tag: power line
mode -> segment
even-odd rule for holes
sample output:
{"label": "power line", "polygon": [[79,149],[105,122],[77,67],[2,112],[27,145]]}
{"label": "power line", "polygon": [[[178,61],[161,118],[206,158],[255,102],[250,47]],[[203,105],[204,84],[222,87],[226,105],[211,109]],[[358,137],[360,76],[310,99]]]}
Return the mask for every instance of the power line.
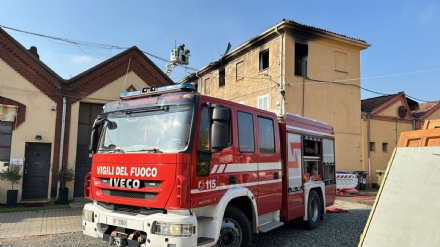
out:
{"label": "power line", "polygon": [[[71,39],[63,38],[31,32],[9,27],[4,26],[0,24],[0,27],[22,33],[29,35],[39,36],[51,40],[55,40],[64,42],[75,45],[83,52],[86,54],[80,46],[83,46],[91,48],[95,48],[113,50],[111,49],[121,50],[125,50],[130,48],[114,45],[110,45],[98,43],[84,41],[80,41]],[[352,84],[346,84],[341,82],[344,82],[358,80],[364,80],[382,78],[414,74],[431,72],[436,71],[440,71],[440,67],[435,69],[425,70],[393,74],[360,78],[339,80],[333,81],[316,80],[308,78],[308,80],[317,81],[315,82],[333,83],[350,86],[355,86],[363,90],[373,93],[381,95],[390,95],[381,93]],[[142,50],[140,51],[149,56],[160,60],[167,63],[172,61],[160,57]],[[259,80],[270,79],[263,77],[241,77],[244,79],[252,79]],[[200,70],[183,65],[178,65],[186,69],[197,71]],[[408,97],[420,101],[427,102],[431,102],[429,101],[422,100],[411,96],[405,95]],[[219,76],[219,74],[214,72],[208,72],[213,76]],[[236,75],[226,75],[224,76],[231,77],[236,77]]]}

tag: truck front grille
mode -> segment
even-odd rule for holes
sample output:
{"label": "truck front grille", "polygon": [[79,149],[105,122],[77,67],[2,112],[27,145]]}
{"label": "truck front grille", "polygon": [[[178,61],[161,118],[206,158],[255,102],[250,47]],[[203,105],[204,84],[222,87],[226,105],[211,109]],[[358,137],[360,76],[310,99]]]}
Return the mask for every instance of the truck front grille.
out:
{"label": "truck front grille", "polygon": [[113,190],[103,189],[102,191],[104,195],[108,196],[112,196],[126,198],[135,199],[139,199],[154,200],[157,194],[153,193],[139,192],[125,191],[117,190]]}

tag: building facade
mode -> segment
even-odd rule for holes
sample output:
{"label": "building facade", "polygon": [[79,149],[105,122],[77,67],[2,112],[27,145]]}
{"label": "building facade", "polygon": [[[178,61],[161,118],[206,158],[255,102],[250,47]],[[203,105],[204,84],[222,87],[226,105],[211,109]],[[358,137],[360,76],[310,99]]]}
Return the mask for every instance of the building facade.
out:
{"label": "building facade", "polygon": [[336,166],[339,171],[353,171],[361,169],[362,165],[360,106],[360,51],[369,48],[369,44],[362,40],[349,37],[318,28],[301,24],[290,20],[283,20],[272,27],[227,53],[218,61],[213,62],[191,75],[183,79],[177,83],[192,83],[196,85],[200,93],[224,99],[275,112],[279,114],[292,113],[325,122],[333,126],[336,136]]}
{"label": "building facade", "polygon": [[386,170],[388,163],[397,144],[401,133],[404,132],[414,130],[416,125],[416,118],[415,120],[410,112],[419,110],[419,103],[406,97],[404,92],[400,92],[396,94],[377,97],[361,100],[362,124],[362,147],[363,153],[362,170],[368,172],[370,176],[367,182],[374,186],[377,182],[376,170]]}
{"label": "building facade", "polygon": [[[37,200],[45,200],[56,195],[58,183],[53,175],[62,167],[66,168],[75,167],[75,181],[67,183],[70,201],[74,196],[83,197],[83,183],[84,175],[90,171],[90,161],[88,149],[92,124],[97,115],[101,112],[103,104],[119,99],[119,94],[123,91],[138,90],[150,85],[169,85],[174,83],[141,51],[135,46],[68,80],[63,79],[41,61],[35,47],[28,50],[0,28],[0,167],[0,171],[7,168],[10,163],[21,165],[23,178],[13,187],[19,191],[18,202]],[[0,203],[6,203],[6,191],[12,187],[8,181],[0,181]]]}

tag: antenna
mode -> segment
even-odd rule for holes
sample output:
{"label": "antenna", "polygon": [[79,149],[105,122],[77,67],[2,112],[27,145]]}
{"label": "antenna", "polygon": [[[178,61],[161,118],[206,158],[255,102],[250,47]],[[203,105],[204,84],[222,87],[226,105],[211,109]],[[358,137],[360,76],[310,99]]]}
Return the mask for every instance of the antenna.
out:
{"label": "antenna", "polygon": [[231,43],[229,41],[227,47],[227,48],[223,56],[225,56],[229,51],[231,47]]}

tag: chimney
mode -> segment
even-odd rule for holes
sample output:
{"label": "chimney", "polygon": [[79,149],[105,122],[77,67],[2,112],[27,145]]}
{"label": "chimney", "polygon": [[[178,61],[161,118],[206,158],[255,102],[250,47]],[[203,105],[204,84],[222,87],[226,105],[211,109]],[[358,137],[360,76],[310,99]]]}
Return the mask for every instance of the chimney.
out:
{"label": "chimney", "polygon": [[37,48],[35,46],[31,46],[29,50],[28,51],[34,55],[38,60],[39,58],[39,54],[38,56]]}

